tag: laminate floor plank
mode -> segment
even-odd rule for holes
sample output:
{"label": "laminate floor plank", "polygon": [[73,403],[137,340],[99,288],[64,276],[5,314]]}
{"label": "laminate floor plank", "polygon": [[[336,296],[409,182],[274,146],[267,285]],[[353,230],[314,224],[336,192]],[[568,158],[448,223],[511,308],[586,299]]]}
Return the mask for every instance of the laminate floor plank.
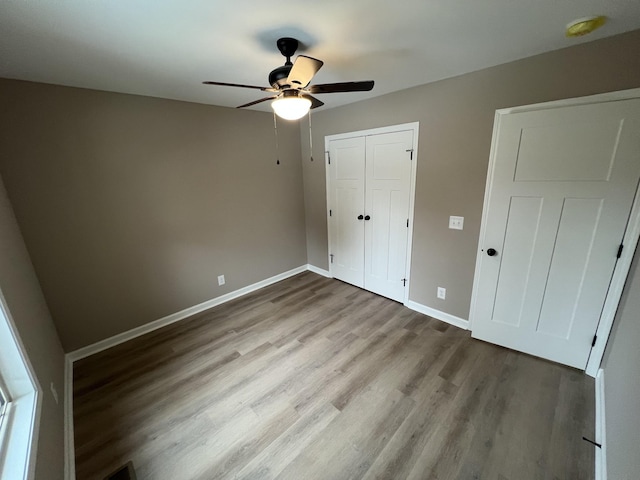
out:
{"label": "laminate floor plank", "polygon": [[[397,391],[383,391],[371,389],[359,394],[331,423],[308,448],[288,465],[278,478],[296,480],[309,477],[309,472],[322,472],[322,478],[361,478],[366,472],[378,453],[385,445],[409,412],[413,409],[415,402]],[[377,412],[377,416],[371,416],[371,412]]]}
{"label": "laminate floor plank", "polygon": [[378,479],[407,478],[425,446],[435,431],[442,417],[448,413],[448,404],[453,400],[458,387],[437,376],[432,376],[424,395],[420,396],[413,409],[375,460],[363,478],[369,480]]}
{"label": "laminate floor plank", "polygon": [[[547,447],[547,452],[549,465],[545,479],[554,480],[572,477],[581,478],[589,478],[592,471],[592,465],[585,463],[575,464],[573,459],[578,458],[583,450],[586,442],[577,439],[570,433],[583,428],[583,418],[590,416],[595,408],[595,400],[590,388],[582,382],[582,376],[579,372],[561,370],[561,378],[559,396],[556,406],[551,437]],[[584,431],[583,435],[591,439],[595,438],[595,425],[591,422]]]}
{"label": "laminate floor plank", "polygon": [[[462,348],[458,347],[451,358],[458,355],[463,358],[463,362],[456,362],[456,371],[466,372],[465,381],[451,382],[449,378],[440,377],[458,388],[446,411],[440,414],[429,438],[407,478],[412,480],[426,478],[448,479],[466,478],[459,473],[464,463],[471,454],[469,452],[483,447],[472,442],[478,430],[477,424],[498,380],[494,373],[485,362],[486,356],[504,357],[506,350],[480,342],[463,342]],[[447,365],[451,365],[451,359],[443,370],[448,370]]]}
{"label": "laminate floor plank", "polygon": [[306,272],[295,276],[74,363],[74,426],[77,480],[103,480],[105,476],[131,459],[139,480],[284,479],[457,479],[518,480],[593,479],[594,451],[581,437],[594,435],[594,381],[578,371],[470,338],[468,332],[418,313],[392,301],[342,282]]}
{"label": "laminate floor plank", "polygon": [[314,441],[341,412],[328,402],[319,405],[316,409],[303,416],[265,449],[248,462],[236,477],[240,480],[269,480],[277,478],[284,469],[291,463],[291,459],[295,458],[308,449],[308,445]]}

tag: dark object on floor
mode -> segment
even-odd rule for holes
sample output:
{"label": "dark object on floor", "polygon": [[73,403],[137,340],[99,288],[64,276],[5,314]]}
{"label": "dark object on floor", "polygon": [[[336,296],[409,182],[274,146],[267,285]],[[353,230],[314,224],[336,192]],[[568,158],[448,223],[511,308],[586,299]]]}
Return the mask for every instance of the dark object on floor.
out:
{"label": "dark object on floor", "polygon": [[111,474],[107,476],[104,480],[136,480],[136,477],[132,462],[130,460],[128,463],[121,467]]}

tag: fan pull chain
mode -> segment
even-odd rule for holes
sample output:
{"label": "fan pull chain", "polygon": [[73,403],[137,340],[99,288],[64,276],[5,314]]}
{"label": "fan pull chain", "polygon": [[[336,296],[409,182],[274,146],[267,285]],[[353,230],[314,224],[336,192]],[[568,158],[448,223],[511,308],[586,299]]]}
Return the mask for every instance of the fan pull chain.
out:
{"label": "fan pull chain", "polygon": [[309,135],[310,155],[310,161],[312,162],[314,161],[313,156],[313,147],[312,134],[311,115],[311,110],[309,110],[308,115],[309,131]]}
{"label": "fan pull chain", "polygon": [[277,124],[276,116],[275,111],[273,116],[274,120],[274,126],[275,138],[276,156],[277,160],[276,164],[280,166],[279,153],[278,137]]}

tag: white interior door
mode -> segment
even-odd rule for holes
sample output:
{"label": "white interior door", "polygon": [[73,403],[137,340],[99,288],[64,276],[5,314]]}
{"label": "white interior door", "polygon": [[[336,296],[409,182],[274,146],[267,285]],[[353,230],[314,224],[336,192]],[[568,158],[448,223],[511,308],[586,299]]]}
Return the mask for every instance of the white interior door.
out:
{"label": "white interior door", "polygon": [[329,194],[330,198],[331,246],[330,250],[331,258],[331,272],[334,277],[360,287],[364,287],[364,234],[365,170],[365,136],[349,138],[329,141],[329,153],[331,161],[329,172],[331,188]]}
{"label": "white interior door", "polygon": [[610,283],[640,177],[640,100],[621,101],[500,115],[493,147],[491,181],[488,191],[471,316],[474,337],[582,369],[585,368],[593,339]]}
{"label": "white interior door", "polygon": [[364,283],[364,288],[389,298],[402,302],[404,298],[406,279],[411,166],[413,130],[366,136],[365,216]]}

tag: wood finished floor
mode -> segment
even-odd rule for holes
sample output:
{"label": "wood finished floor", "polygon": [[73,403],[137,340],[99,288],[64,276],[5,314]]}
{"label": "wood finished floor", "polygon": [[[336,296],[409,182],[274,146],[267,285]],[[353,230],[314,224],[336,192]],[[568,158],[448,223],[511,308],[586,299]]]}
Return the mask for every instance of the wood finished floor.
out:
{"label": "wood finished floor", "polygon": [[74,419],[77,480],[100,479],[131,459],[139,480],[282,479],[471,479],[508,480],[593,478],[594,451],[581,437],[594,435],[594,381],[580,372],[470,338],[469,333],[410,310],[397,303],[343,283],[307,272],[75,363],[74,368]]}

